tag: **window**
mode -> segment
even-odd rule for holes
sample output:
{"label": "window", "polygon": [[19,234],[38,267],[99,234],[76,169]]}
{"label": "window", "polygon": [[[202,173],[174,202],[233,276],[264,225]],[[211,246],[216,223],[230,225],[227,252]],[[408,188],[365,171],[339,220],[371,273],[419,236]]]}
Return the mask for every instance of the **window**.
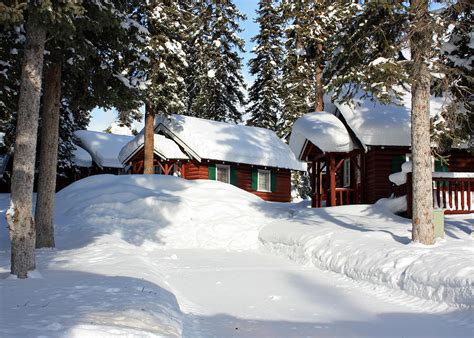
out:
{"label": "window", "polygon": [[219,181],[226,183],[230,183],[230,167],[227,165],[216,165],[216,180]]}
{"label": "window", "polygon": [[268,170],[258,170],[258,191],[269,192],[271,191],[271,172]]}
{"label": "window", "polygon": [[351,183],[350,170],[350,159],[346,159],[344,160],[343,171],[343,186],[345,187],[349,187]]}

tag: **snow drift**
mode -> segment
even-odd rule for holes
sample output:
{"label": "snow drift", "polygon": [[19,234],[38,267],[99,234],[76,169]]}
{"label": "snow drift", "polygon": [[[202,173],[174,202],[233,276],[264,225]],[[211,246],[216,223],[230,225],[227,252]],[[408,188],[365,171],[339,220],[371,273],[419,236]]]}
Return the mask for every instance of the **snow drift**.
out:
{"label": "snow drift", "polygon": [[474,307],[474,247],[468,222],[457,221],[446,225],[446,238],[440,241],[434,246],[425,246],[411,243],[411,224],[409,220],[397,216],[379,205],[353,205],[340,207],[300,210],[295,212],[291,219],[277,221],[263,228],[260,234],[260,242],[269,250],[288,257],[301,263],[314,265],[324,269],[343,274],[354,279],[382,285],[401,290],[418,297],[468,307]]}
{"label": "snow drift", "polygon": [[[271,205],[252,194],[228,184],[207,180],[185,180],[177,177],[158,175],[97,175],[78,181],[58,193],[56,210],[58,218],[70,220],[57,226],[57,235],[67,237],[57,243],[67,243],[72,240],[78,242],[90,241],[104,234],[117,234],[124,240],[136,246],[154,246],[178,248],[233,249],[244,250],[258,248],[258,234],[260,227],[269,222],[264,212],[271,209]],[[82,224],[80,229],[74,224]]]}

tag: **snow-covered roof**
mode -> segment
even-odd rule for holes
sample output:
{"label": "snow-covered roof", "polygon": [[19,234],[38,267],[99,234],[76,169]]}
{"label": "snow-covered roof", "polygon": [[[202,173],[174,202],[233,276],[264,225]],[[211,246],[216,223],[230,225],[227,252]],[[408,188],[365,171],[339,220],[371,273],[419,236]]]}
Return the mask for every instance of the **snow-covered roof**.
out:
{"label": "snow-covered roof", "polygon": [[[391,104],[384,104],[377,101],[373,101],[368,98],[361,98],[362,94],[356,95],[353,100],[353,104],[343,103],[336,103],[337,107],[343,116],[349,126],[364,146],[374,145],[383,146],[411,146],[411,93],[405,92],[401,99]],[[431,97],[430,104],[430,115],[434,116],[440,113],[446,101],[445,97]]]}
{"label": "snow-covered roof", "polygon": [[184,148],[186,152],[199,160],[204,159],[248,164],[297,170],[305,170],[305,164],[297,160],[289,148],[273,131],[266,129],[226,123],[179,115],[173,115],[169,117],[157,117],[155,124],[155,130],[160,130],[171,138]]}
{"label": "snow-covered roof", "polygon": [[[183,153],[177,144],[173,140],[169,139],[162,135],[158,134],[154,134],[154,152],[159,156],[164,159],[190,159],[187,155]],[[121,163],[125,163],[144,146],[144,133],[143,129],[140,133],[123,147],[118,156]]]}
{"label": "snow-covered roof", "polygon": [[290,141],[290,147],[296,156],[300,156],[306,141],[309,141],[324,152],[349,152],[356,148],[347,129],[339,118],[332,114],[327,112],[313,112],[302,116],[297,120],[293,126]]}
{"label": "snow-covered roof", "polygon": [[92,158],[91,156],[87,151],[80,147],[76,145],[74,145],[75,149],[73,152],[73,161],[77,167],[85,167],[87,168],[92,166]]}
{"label": "snow-covered roof", "polygon": [[76,137],[79,139],[81,147],[85,149],[91,156],[94,161],[101,167],[123,168],[123,166],[118,157],[120,150],[129,142],[133,139],[133,136],[117,135],[108,133],[84,130],[80,130],[75,132]]}

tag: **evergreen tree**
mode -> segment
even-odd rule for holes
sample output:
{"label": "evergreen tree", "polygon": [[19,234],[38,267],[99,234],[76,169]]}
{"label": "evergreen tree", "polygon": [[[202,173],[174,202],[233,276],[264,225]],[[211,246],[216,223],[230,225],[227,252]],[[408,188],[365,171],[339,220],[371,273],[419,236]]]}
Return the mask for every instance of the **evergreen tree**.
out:
{"label": "evergreen tree", "polygon": [[147,76],[148,86],[146,92],[145,125],[144,164],[144,174],[154,174],[153,157],[153,149],[154,135],[153,127],[155,114],[168,114],[184,112],[186,107],[184,78],[182,77],[187,65],[186,56],[183,50],[184,38],[186,27],[182,16],[183,12],[178,2],[165,0],[157,0],[149,2],[146,6],[146,23],[149,33],[146,49],[147,55],[150,61]]}
{"label": "evergreen tree", "polygon": [[241,73],[242,63],[238,53],[244,51],[244,41],[235,34],[241,31],[238,22],[246,17],[237,10],[232,0],[198,0],[196,4],[196,13],[199,17],[201,29],[196,40],[195,50],[196,54],[193,64],[196,70],[193,75],[193,101],[190,105],[192,114],[199,117],[213,120],[238,122],[242,121],[242,114],[238,107],[244,105],[245,101],[243,91],[245,84]]}
{"label": "evergreen tree", "polygon": [[276,131],[280,121],[282,112],[281,101],[281,71],[283,59],[282,26],[282,22],[275,0],[260,0],[257,12],[258,16],[256,20],[260,27],[259,34],[251,39],[257,44],[253,52],[257,55],[249,61],[250,73],[257,77],[249,90],[249,99],[247,111],[251,116],[248,122],[249,125],[266,128]]}
{"label": "evergreen tree", "polygon": [[[430,137],[429,98],[434,85],[433,77],[442,78],[446,77],[440,64],[440,49],[441,41],[449,29],[446,11],[429,11],[430,3],[426,0],[412,0],[409,4],[401,2],[390,3],[366,2],[362,5],[347,6],[353,11],[346,18],[333,40],[337,48],[331,63],[326,69],[326,76],[336,99],[347,100],[362,92],[383,102],[390,102],[409,88],[412,99],[411,123],[412,135],[413,189],[413,213],[412,227],[413,241],[431,245],[434,241],[434,236],[432,220],[431,143]],[[451,95],[452,102],[459,102],[456,96]],[[444,96],[456,87],[451,86],[449,91],[444,90]],[[459,71],[455,71],[451,76],[461,76]]]}

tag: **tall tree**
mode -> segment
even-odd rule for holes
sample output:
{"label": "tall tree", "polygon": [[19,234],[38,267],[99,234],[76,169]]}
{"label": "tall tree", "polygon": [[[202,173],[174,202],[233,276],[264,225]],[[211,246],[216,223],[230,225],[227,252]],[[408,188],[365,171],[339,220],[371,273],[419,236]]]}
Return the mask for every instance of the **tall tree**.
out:
{"label": "tall tree", "polygon": [[187,65],[186,58],[183,48],[186,25],[182,18],[183,12],[178,2],[166,0],[155,0],[149,2],[146,7],[146,23],[149,33],[148,43],[146,50],[150,61],[148,72],[148,87],[146,91],[145,120],[144,174],[154,174],[153,157],[153,148],[154,136],[153,127],[155,114],[162,114],[167,115],[185,111],[185,90],[183,74]]}
{"label": "tall tree", "polygon": [[281,101],[281,71],[283,59],[283,42],[282,19],[275,0],[260,0],[256,21],[259,25],[259,33],[251,40],[257,44],[254,49],[255,57],[249,61],[250,73],[257,77],[250,88],[248,95],[249,99],[247,111],[250,115],[248,122],[249,125],[266,128],[276,131],[278,127],[282,112]]}
{"label": "tall tree", "polygon": [[[336,99],[349,100],[355,95],[361,95],[385,102],[391,102],[409,89],[411,93],[413,184],[413,204],[412,237],[413,241],[425,244],[434,244],[434,233],[432,215],[432,189],[430,123],[430,95],[437,92],[430,92],[433,87],[432,74],[439,78],[446,78],[440,63],[441,57],[439,47],[446,34],[450,29],[446,14],[450,12],[445,10],[430,11],[430,2],[426,0],[412,0],[409,4],[402,2],[385,3],[373,2],[365,2],[361,5],[353,4],[347,7],[351,10],[333,40],[338,46],[325,72],[325,76]],[[449,100],[459,100],[445,89],[442,94],[449,96]],[[458,11],[460,6],[447,4],[448,9]]]}
{"label": "tall tree", "polygon": [[46,37],[46,29],[41,19],[41,14],[38,8],[31,6],[26,29],[26,40],[21,75],[21,82],[15,144],[15,155],[13,163],[11,193],[11,204],[7,214],[7,221],[10,233],[11,247],[11,273],[16,275],[20,278],[27,278],[28,271],[35,270],[35,230],[32,215],[32,202],[36,147],[42,78],[44,49]]}
{"label": "tall tree", "polygon": [[196,2],[198,14],[201,21],[202,32],[206,35],[200,36],[196,44],[196,53],[198,60],[193,64],[197,67],[193,81],[195,96],[194,101],[190,104],[192,114],[199,117],[213,120],[235,122],[240,122],[242,118],[242,113],[240,109],[245,103],[244,93],[245,83],[241,72],[242,66],[242,61],[237,52],[244,52],[244,41],[235,34],[241,32],[238,21],[246,17],[239,12],[232,0],[200,0]]}

